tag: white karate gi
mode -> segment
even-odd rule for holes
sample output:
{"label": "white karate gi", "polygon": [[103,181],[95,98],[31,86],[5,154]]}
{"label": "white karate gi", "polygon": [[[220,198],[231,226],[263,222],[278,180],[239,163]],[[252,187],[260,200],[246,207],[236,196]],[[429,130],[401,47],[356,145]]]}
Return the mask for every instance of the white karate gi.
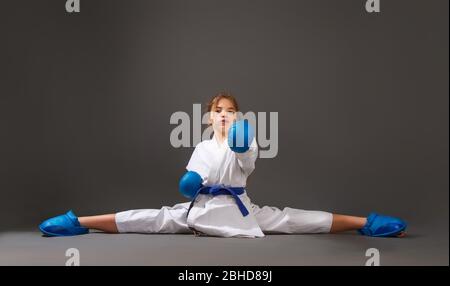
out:
{"label": "white karate gi", "polygon": [[[158,233],[190,233],[194,231],[198,234],[225,237],[246,237],[250,238],[263,237],[265,233],[289,233],[293,234],[310,233],[329,233],[332,222],[332,213],[320,211],[310,211],[286,207],[282,210],[275,207],[266,206],[262,208],[252,203],[246,192],[238,196],[249,211],[249,215],[244,217],[240,211],[233,196],[227,195],[214,196],[207,194],[199,194],[194,205],[186,217],[190,202],[180,203],[171,207],[165,206],[160,209],[145,209],[124,211],[116,214],[116,223],[119,232]],[[255,139],[252,143],[250,149],[244,153],[235,153],[229,147],[226,140],[221,144],[214,135],[211,140],[205,140],[197,145],[186,168],[189,171],[196,171],[203,178],[203,185],[208,186],[219,184],[232,187],[246,187],[246,180],[255,168],[255,163],[258,153],[258,147]]]}

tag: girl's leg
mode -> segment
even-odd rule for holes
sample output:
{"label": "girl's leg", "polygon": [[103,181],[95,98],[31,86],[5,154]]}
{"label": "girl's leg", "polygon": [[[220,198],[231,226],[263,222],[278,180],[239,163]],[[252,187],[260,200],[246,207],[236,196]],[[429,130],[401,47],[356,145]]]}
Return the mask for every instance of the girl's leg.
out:
{"label": "girl's leg", "polygon": [[115,218],[116,214],[107,214],[103,215],[89,216],[83,217],[79,217],[78,220],[81,226],[86,227],[90,229],[95,229],[110,233],[118,233],[118,231]]}
{"label": "girl's leg", "polygon": [[[281,210],[275,207],[264,206],[262,208],[252,203],[252,210],[261,228],[264,233],[291,233],[295,234],[312,233],[335,233],[347,231],[354,231],[364,227],[367,221],[365,217],[350,216],[346,215],[334,214],[328,212],[297,209],[287,207]],[[401,237],[405,236],[405,232],[401,232],[396,236]]]}
{"label": "girl's leg", "polygon": [[115,218],[116,231],[122,233],[132,232],[133,233],[192,233],[192,231],[187,224],[187,213],[190,202],[176,204],[173,207],[165,206],[159,209],[141,209],[125,211],[116,213]]}
{"label": "girl's leg", "polygon": [[[330,233],[336,233],[346,231],[357,230],[361,228],[366,224],[367,220],[367,218],[363,217],[352,216],[336,214],[333,214],[333,219],[332,226],[330,230]],[[403,231],[396,236],[399,237],[403,237],[407,234]]]}
{"label": "girl's leg", "polygon": [[286,207],[282,210],[276,207],[267,206],[261,207],[251,203],[252,211],[262,231],[267,234],[274,233],[299,234],[322,233],[329,233],[333,222],[333,214],[328,212],[297,209]]}
{"label": "girl's leg", "polygon": [[334,233],[346,231],[357,230],[361,228],[366,224],[367,220],[365,217],[349,216],[347,215],[333,214],[333,218],[332,225],[330,231],[330,233]]}
{"label": "girl's leg", "polygon": [[[79,217],[78,219],[81,225],[90,229],[95,229],[111,233],[117,233],[118,231],[115,218],[116,214],[107,214],[105,215],[99,215],[93,216]],[[356,230],[361,228],[365,225],[367,220],[365,217],[349,216],[347,215],[333,214],[332,224],[331,226],[330,233],[334,233],[346,231]],[[282,216],[286,214],[286,211],[282,212],[272,208],[268,208],[272,213],[279,216]]]}
{"label": "girl's leg", "polygon": [[110,214],[91,216],[79,217],[78,220],[81,226],[102,231],[109,233],[122,233],[126,232],[147,233],[192,233],[186,222],[186,215],[190,202],[178,204],[172,207],[165,206],[160,209],[142,209],[125,211],[114,214]]}

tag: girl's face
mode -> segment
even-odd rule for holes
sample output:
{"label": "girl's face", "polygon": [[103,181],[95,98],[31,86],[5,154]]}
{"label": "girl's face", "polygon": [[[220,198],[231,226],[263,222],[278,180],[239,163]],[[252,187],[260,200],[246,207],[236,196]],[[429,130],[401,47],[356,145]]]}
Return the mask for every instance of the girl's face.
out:
{"label": "girl's face", "polygon": [[232,102],[226,98],[222,98],[216,104],[211,111],[210,116],[211,123],[213,127],[215,133],[220,133],[227,136],[228,130],[231,125],[236,119],[236,110]]}

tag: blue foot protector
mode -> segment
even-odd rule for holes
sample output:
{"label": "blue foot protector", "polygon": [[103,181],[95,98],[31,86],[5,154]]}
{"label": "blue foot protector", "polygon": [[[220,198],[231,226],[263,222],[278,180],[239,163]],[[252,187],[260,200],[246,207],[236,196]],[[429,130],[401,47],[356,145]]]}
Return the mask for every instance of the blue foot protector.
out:
{"label": "blue foot protector", "polygon": [[406,229],[407,223],[402,220],[398,218],[388,216],[380,215],[376,213],[370,213],[368,217],[367,216],[367,221],[366,225],[362,228],[358,230],[359,234],[375,237],[394,237]]}
{"label": "blue foot protector", "polygon": [[39,228],[44,235],[49,236],[71,236],[85,234],[89,233],[89,229],[81,226],[76,215],[70,210],[65,214],[54,217],[46,220],[39,225]]}

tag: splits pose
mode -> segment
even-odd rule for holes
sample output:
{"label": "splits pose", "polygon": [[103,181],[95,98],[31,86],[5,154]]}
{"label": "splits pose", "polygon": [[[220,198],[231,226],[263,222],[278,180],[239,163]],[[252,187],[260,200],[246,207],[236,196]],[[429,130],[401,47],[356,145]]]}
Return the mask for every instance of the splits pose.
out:
{"label": "splits pose", "polygon": [[85,234],[94,229],[110,233],[193,233],[198,236],[240,237],[257,238],[272,233],[296,234],[317,233],[333,233],[345,231],[357,231],[362,235],[382,237],[404,237],[407,224],[399,218],[372,213],[365,217],[342,215],[321,211],[305,210],[287,207],[282,210],[268,206],[260,207],[252,202],[245,189],[248,176],[253,172],[258,154],[258,147],[251,128],[247,121],[237,121],[236,114],[239,110],[236,100],[230,93],[218,93],[208,104],[209,119],[214,131],[212,139],[203,141],[197,145],[186,167],[187,171],[180,181],[180,192],[191,201],[169,207],[165,206],[160,209],[138,209],[103,215],[78,217],[72,211],[43,221],[39,227],[42,233],[47,236],[67,236]]}

